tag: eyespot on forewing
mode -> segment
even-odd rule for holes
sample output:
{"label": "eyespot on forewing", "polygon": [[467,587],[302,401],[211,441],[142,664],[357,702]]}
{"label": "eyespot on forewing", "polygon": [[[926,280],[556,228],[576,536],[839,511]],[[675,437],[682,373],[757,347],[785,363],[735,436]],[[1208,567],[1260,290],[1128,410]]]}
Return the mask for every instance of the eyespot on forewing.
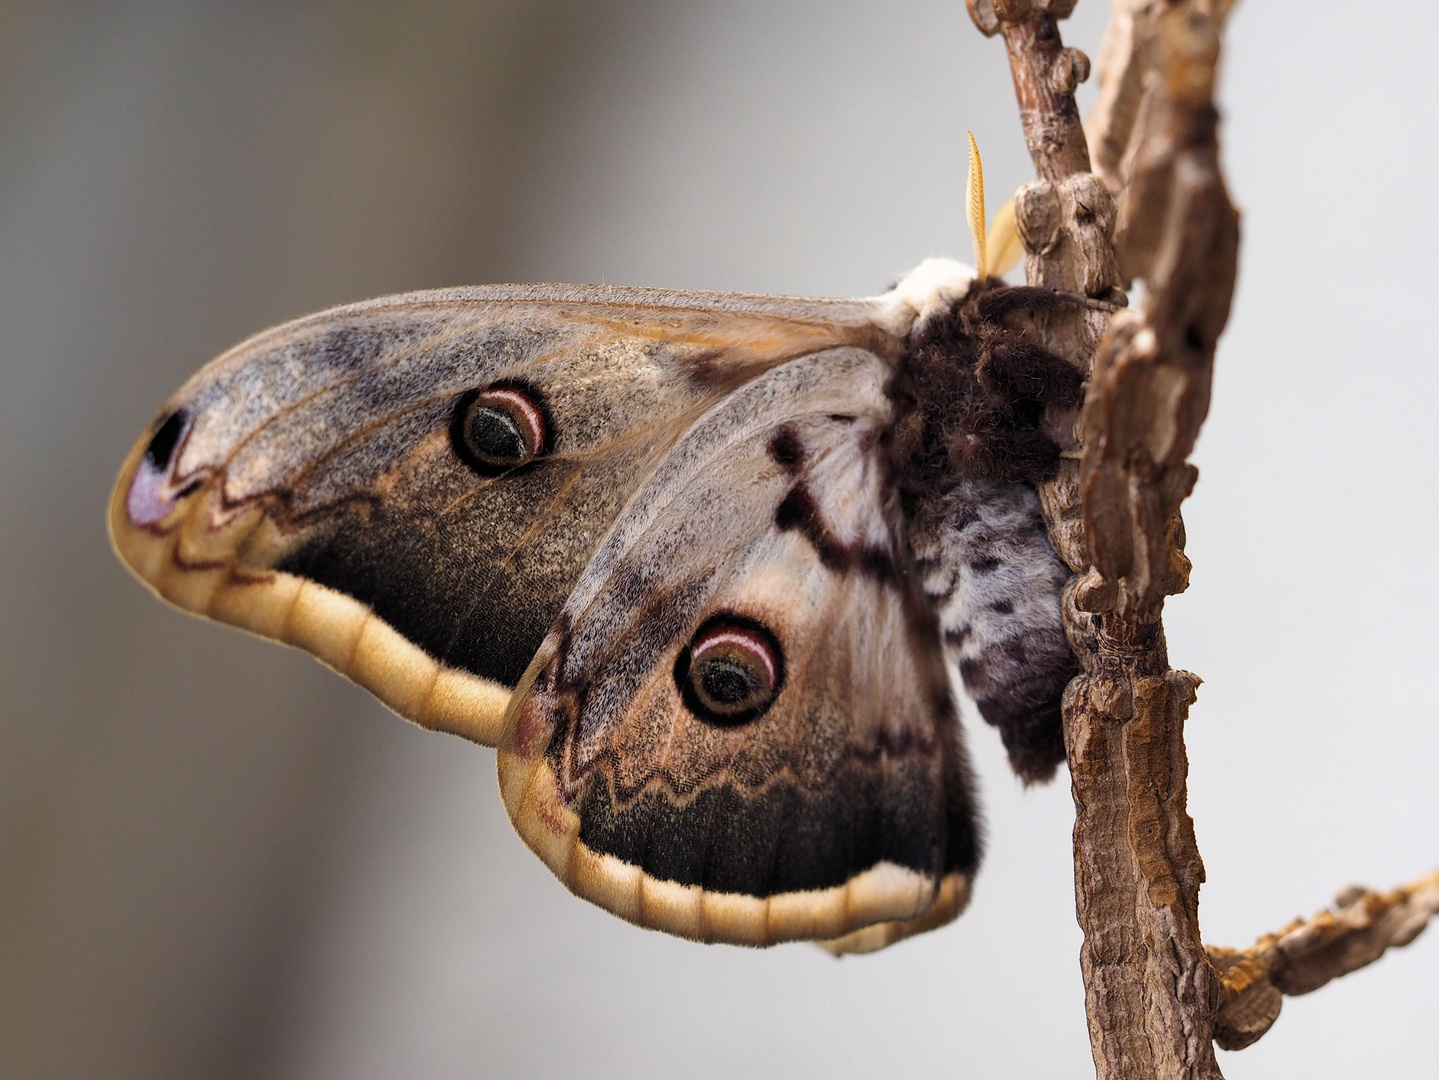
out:
{"label": "eyespot on forewing", "polygon": [[458,457],[481,476],[496,476],[527,464],[548,454],[552,445],[553,426],[542,396],[532,388],[520,383],[503,382],[465,392],[456,403],[450,426],[451,444]]}

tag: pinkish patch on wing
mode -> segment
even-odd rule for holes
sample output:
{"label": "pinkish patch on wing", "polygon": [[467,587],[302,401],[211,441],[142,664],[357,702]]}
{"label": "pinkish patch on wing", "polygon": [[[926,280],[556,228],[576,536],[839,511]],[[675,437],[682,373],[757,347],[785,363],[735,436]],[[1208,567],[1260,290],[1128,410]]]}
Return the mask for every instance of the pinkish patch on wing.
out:
{"label": "pinkish patch on wing", "polygon": [[167,474],[154,468],[147,456],[142,458],[127,495],[126,510],[131,521],[140,526],[152,526],[172,512],[177,504],[176,497],[165,492]]}
{"label": "pinkish patch on wing", "polygon": [[177,492],[172,490],[172,472],[179,449],[189,432],[192,420],[190,412],[182,408],[169,413],[157,426],[141,458],[127,495],[127,512],[131,522],[150,528],[174,510],[178,502],[195,484]]}
{"label": "pinkish patch on wing", "polygon": [[550,834],[557,837],[562,836],[565,830],[564,825],[556,807],[547,802],[538,802],[533,806],[536,817]]}
{"label": "pinkish patch on wing", "polygon": [[513,749],[516,754],[525,758],[535,758],[537,748],[549,739],[550,725],[546,722],[544,712],[532,701],[523,708],[516,721]]}

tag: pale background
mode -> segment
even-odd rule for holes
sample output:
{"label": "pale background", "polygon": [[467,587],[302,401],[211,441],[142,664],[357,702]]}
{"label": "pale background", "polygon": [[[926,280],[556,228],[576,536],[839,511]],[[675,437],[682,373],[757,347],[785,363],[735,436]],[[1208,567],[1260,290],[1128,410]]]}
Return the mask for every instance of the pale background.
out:
{"label": "pale background", "polygon": [[[162,399],[207,357],[267,324],[336,302],[418,287],[511,280],[588,281],[821,294],[874,293],[929,253],[968,254],[960,207],[963,130],[979,135],[994,196],[1029,178],[1002,50],[973,31],[958,0],[537,3],[35,2],[0,5],[0,971],[0,1077],[25,1078],[733,1077],[1090,1076],[1073,912],[1067,782],[1023,793],[1007,772],[993,731],[973,728],[991,846],[971,910],[957,925],[881,954],[837,962],[813,948],[708,949],[632,928],[568,895],[510,831],[497,796],[492,752],[412,728],[306,657],[167,611],[124,573],[108,550],[101,521],[113,470]],[[1390,886],[1439,864],[1439,715],[1432,690],[1439,651],[1434,342],[1439,5],[1249,2],[1236,9],[1224,74],[1226,162],[1246,229],[1237,305],[1219,354],[1212,415],[1196,455],[1203,477],[1187,509],[1193,589],[1168,610],[1173,661],[1206,679],[1190,724],[1191,806],[1209,874],[1201,911],[1207,940],[1237,945],[1319,906],[1347,880]],[[1271,1034],[1221,1066],[1238,1077],[1430,1076],[1439,1050],[1439,930],[1286,1010]],[[1094,54],[1105,5],[1085,0],[1065,36]]]}

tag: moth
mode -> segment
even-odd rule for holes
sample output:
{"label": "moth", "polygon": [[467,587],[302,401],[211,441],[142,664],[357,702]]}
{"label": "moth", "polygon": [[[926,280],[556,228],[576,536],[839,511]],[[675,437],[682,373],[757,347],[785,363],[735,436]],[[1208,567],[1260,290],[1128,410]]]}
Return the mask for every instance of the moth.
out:
{"label": "moth", "polygon": [[[1029,313],[1055,301],[1048,291],[1004,286],[953,261],[930,259],[881,296],[842,300],[585,286],[499,286],[420,292],[338,307],[264,331],[213,360],[167,401],[122,465],[109,508],[110,537],[123,562],[160,596],[181,608],[308,651],[417,724],[497,748],[500,793],[517,832],[571,891],[634,923],[698,940],[756,945],[811,938],[839,952],[871,950],[954,919],[966,905],[983,843],[956,699],[960,681],[1002,736],[1015,771],[1027,781],[1048,779],[1064,756],[1058,702],[1077,665],[1060,622],[1060,594],[1069,572],[1049,545],[1035,485],[1055,472],[1060,450],[1042,425],[1047,410],[1077,405],[1083,388],[1076,370],[1035,342]],[[976,263],[984,268],[982,186]]]}

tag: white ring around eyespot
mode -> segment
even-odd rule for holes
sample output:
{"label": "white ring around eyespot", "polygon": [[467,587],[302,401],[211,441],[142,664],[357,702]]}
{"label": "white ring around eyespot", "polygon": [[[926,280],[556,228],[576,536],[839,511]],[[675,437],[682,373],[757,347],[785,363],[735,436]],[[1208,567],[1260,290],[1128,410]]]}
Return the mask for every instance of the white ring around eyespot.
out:
{"label": "white ring around eyespot", "polygon": [[480,401],[500,401],[513,407],[520,413],[527,427],[527,449],[530,457],[536,457],[543,451],[547,433],[543,415],[530,397],[521,391],[506,387],[486,389],[480,396]]}
{"label": "white ring around eyespot", "polygon": [[766,667],[769,679],[769,686],[773,688],[777,679],[776,667],[768,645],[751,631],[737,630],[721,630],[710,635],[692,649],[691,655],[692,661],[697,661],[709,649],[722,644],[734,644],[743,647],[748,651],[758,653]]}

